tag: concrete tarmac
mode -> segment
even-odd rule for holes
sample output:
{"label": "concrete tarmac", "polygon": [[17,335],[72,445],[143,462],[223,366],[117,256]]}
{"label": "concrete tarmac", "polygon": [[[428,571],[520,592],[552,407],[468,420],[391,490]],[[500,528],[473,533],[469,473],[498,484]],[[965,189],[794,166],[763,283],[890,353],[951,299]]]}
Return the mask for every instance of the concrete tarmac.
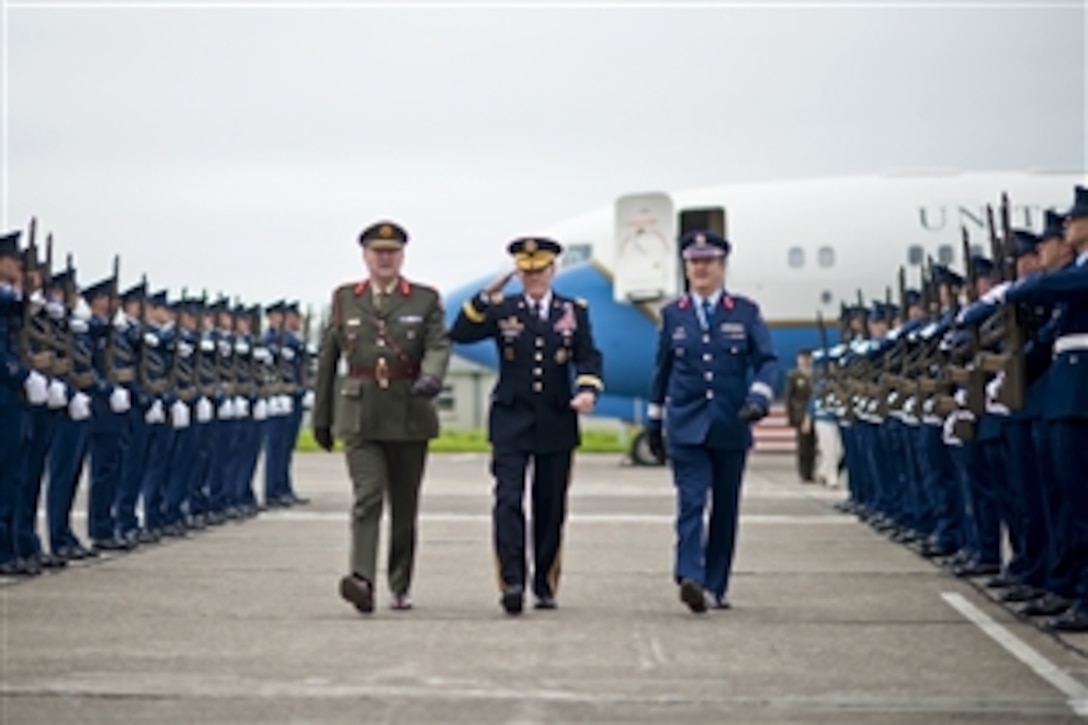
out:
{"label": "concrete tarmac", "polygon": [[312,503],[84,563],[32,579],[5,580],[0,588],[0,723],[620,722],[1077,722],[1088,709],[1088,661],[1078,650],[1088,639],[1051,637],[992,601],[980,583],[959,580],[831,507],[844,494],[797,482],[791,456],[754,456],[745,483],[731,610],[694,615],[680,602],[672,578],[674,493],[667,469],[623,467],[614,456],[579,455],[572,484],[558,610],[509,617],[500,610],[491,541],[490,484],[486,455],[433,455],[425,479],[412,612],[392,612],[383,580],[375,614],[363,617],[337,596],[337,585],[347,566],[350,487],[342,455],[310,454],[295,457],[295,485]]}

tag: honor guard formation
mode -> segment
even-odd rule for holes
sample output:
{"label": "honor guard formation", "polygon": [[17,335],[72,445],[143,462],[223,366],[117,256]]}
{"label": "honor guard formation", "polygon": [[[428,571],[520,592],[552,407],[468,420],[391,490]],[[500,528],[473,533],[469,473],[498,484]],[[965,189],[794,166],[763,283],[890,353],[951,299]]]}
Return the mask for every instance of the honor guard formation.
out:
{"label": "honor guard formation", "polygon": [[904,271],[900,269],[898,306],[888,290],[885,300],[842,308],[839,344],[816,351],[818,373],[810,410],[825,458],[841,448],[843,456],[822,467],[825,484],[836,486],[844,469],[850,494],[840,507],[927,558],[936,558],[958,577],[988,577],[984,584],[1023,616],[1043,618],[1042,626],[1055,631],[1088,631],[1088,332],[1088,188],[1076,186],[1072,206],[1064,211],[1047,210],[1042,231],[1011,228],[1009,199],[1003,196],[997,225],[992,207],[988,209],[990,256],[972,255],[969,235],[963,230],[963,275],[941,264],[927,263],[920,289],[907,289]]}
{"label": "honor guard formation", "polygon": [[[120,290],[119,261],[115,258],[111,277],[80,287],[70,254],[64,267],[54,270],[51,234],[42,249],[35,241],[35,221],[31,219],[25,247],[19,230],[0,237],[0,574],[28,576],[106,551],[123,552],[226,522],[254,517],[262,508],[253,487],[258,460],[264,450],[264,507],[285,507],[308,502],[294,492],[291,477],[292,453],[305,409],[312,405],[308,317],[304,323],[297,303],[276,302],[264,308],[186,295],[171,300],[166,290],[152,291],[145,278],[128,289]],[[72,511],[85,463],[89,467],[85,538],[73,532]],[[39,536],[37,512],[44,499],[46,535]]]}

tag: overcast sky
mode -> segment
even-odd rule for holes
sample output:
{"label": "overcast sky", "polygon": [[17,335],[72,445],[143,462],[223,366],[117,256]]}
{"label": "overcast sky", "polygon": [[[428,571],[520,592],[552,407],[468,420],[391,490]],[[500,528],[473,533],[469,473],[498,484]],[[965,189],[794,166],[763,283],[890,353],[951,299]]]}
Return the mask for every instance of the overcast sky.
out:
{"label": "overcast sky", "polygon": [[154,286],[218,289],[262,302],[286,295],[322,304],[336,283],[362,276],[355,236],[364,225],[383,216],[401,221],[411,233],[406,273],[444,288],[495,269],[507,240],[609,203],[622,192],[914,168],[1019,169],[1030,167],[1085,167],[1085,11],[1082,5],[1033,9],[741,9],[375,9],[46,9],[22,2],[7,9],[8,226],[23,225],[32,213],[55,234],[59,252],[74,250],[83,284],[108,275],[111,254],[120,251],[126,284],[145,271]]}

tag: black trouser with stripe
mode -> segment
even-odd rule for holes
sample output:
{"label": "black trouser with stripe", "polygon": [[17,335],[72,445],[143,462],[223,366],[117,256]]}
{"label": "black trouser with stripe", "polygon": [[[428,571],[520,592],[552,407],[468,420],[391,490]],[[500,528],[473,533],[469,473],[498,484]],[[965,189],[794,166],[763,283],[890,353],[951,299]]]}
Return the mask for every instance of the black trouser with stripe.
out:
{"label": "black trouser with stripe", "polygon": [[494,543],[501,589],[525,585],[527,580],[526,529],[523,501],[528,465],[532,462],[531,512],[534,563],[532,587],[537,597],[556,596],[562,557],[562,531],[565,520],[567,494],[570,478],[573,450],[539,454],[498,446],[493,452],[491,470],[495,478],[493,520]]}

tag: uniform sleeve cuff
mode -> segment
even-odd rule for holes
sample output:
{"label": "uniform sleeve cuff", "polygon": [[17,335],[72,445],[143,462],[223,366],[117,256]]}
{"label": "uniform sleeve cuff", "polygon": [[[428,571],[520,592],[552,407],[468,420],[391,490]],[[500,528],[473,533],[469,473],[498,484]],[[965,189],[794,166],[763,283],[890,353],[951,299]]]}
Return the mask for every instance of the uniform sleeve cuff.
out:
{"label": "uniform sleeve cuff", "polygon": [[486,314],[475,307],[473,298],[465,301],[462,307],[462,310],[465,315],[471,322],[479,324],[483,322],[486,318]]}
{"label": "uniform sleeve cuff", "polygon": [[592,375],[579,375],[576,379],[576,385],[581,389],[591,389],[598,393],[602,392],[604,387],[603,383],[599,377]]}
{"label": "uniform sleeve cuff", "polygon": [[758,381],[752,384],[750,388],[750,394],[761,398],[769,405],[773,398],[773,389],[765,383]]}

